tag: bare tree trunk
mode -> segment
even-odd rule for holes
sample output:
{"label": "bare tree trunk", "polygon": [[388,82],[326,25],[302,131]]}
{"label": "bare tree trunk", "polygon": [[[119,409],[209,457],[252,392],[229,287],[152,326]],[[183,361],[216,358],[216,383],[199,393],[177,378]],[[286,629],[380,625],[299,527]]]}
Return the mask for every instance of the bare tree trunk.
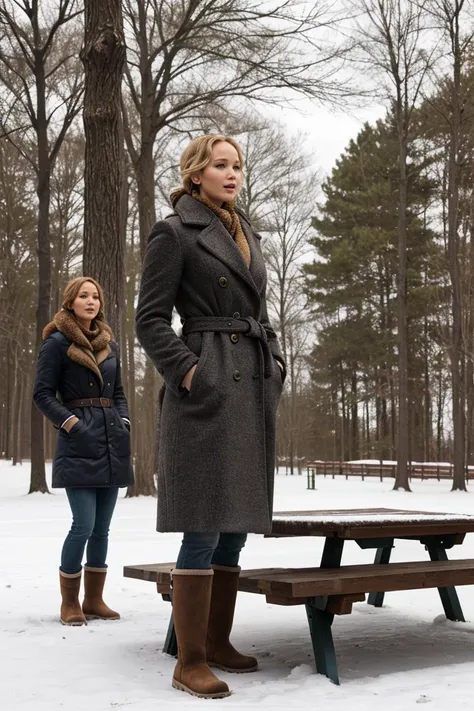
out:
{"label": "bare tree trunk", "polygon": [[358,392],[357,369],[357,365],[353,364],[352,368],[351,381],[351,435],[350,439],[351,443],[351,459],[358,459],[360,455],[359,438],[359,428],[358,405]]}
{"label": "bare tree trunk", "polygon": [[290,475],[294,474],[295,457],[298,457],[298,450],[296,445],[297,421],[297,387],[295,371],[295,365],[296,355],[295,353],[293,339],[290,333],[289,344],[289,362],[287,362],[287,366],[289,366],[290,386],[290,426],[289,430],[290,442],[289,450],[290,464]]}
{"label": "bare tree trunk", "polygon": [[[42,56],[36,68],[37,102],[37,117],[38,172],[37,181],[38,211],[37,241],[38,247],[38,297],[36,315],[36,329],[35,346],[37,352],[41,344],[43,329],[50,319],[51,275],[51,257],[49,223],[51,163],[49,154],[48,125],[46,111],[46,87],[44,62]],[[29,493],[38,492],[46,493],[48,491],[45,472],[44,435],[44,421],[43,416],[31,399],[31,476]]]}
{"label": "bare tree trunk", "polygon": [[459,191],[460,178],[459,153],[461,122],[461,54],[459,44],[459,19],[457,15],[451,29],[451,37],[453,56],[453,76],[451,96],[451,117],[448,174],[448,240],[449,268],[452,287],[452,338],[451,361],[453,430],[453,457],[454,469],[452,490],[466,490],[465,471],[465,404],[463,338],[463,316],[458,227]]}
{"label": "bare tree trunk", "polygon": [[370,411],[369,388],[369,379],[368,374],[365,378],[365,402],[364,406],[365,414],[365,433],[364,440],[367,456],[372,456],[372,449],[370,427]]}
{"label": "bare tree trunk", "polygon": [[344,378],[343,369],[343,365],[340,361],[339,370],[340,378],[341,400],[340,441],[341,460],[345,462],[346,456],[346,440],[347,442],[346,433],[346,400]]}
{"label": "bare tree trunk", "polygon": [[400,97],[397,109],[397,124],[399,139],[399,204],[398,229],[397,313],[398,358],[398,378],[399,382],[398,395],[398,427],[397,450],[397,471],[394,488],[410,491],[408,472],[409,444],[408,370],[408,336],[407,313],[407,211],[407,123]]}
{"label": "bare tree trunk", "polygon": [[442,371],[440,370],[438,381],[438,389],[439,387],[437,402],[436,431],[436,457],[437,461],[441,461],[441,453],[443,437],[443,409],[444,405],[443,388],[443,384]]}
{"label": "bare tree trunk", "polygon": [[123,226],[121,206],[123,163],[123,144],[121,128],[121,85],[125,56],[125,46],[121,5],[120,0],[103,0],[99,3],[92,0],[85,0],[85,32],[84,47],[80,55],[85,68],[84,127],[86,139],[85,164],[85,186],[84,247],[83,268],[85,274],[96,278],[103,286],[106,297],[106,307],[107,319],[115,333],[119,334],[124,297],[123,292],[125,277],[124,271]]}
{"label": "bare tree trunk", "polygon": [[131,421],[134,425],[132,428],[132,451],[137,452],[137,446],[138,422],[136,404],[136,386],[135,363],[135,343],[134,320],[134,302],[136,290],[136,282],[134,270],[130,270],[129,277],[126,287],[127,296],[126,300],[127,318],[127,327],[125,331],[126,347],[124,352],[127,362],[127,395]]}
{"label": "bare tree trunk", "polygon": [[16,378],[17,386],[16,397],[14,407],[14,436],[13,443],[12,464],[15,465],[19,463],[21,464],[22,458],[21,446],[22,438],[22,430],[21,407],[25,393],[24,380],[22,377],[18,377],[18,364]]}
{"label": "bare tree trunk", "polygon": [[468,285],[466,297],[467,298],[466,307],[468,309],[466,335],[466,349],[468,356],[466,360],[466,400],[467,410],[466,433],[466,461],[468,465],[473,465],[474,423],[474,324],[474,196],[471,194],[470,237],[468,268]]}
{"label": "bare tree trunk", "polygon": [[390,387],[390,442],[391,444],[390,459],[394,459],[397,451],[397,429],[398,425],[397,420],[397,414],[396,399],[394,381],[393,369],[390,365],[389,369]]}
{"label": "bare tree trunk", "polygon": [[[155,443],[156,400],[151,394],[157,391],[158,376],[151,361],[146,358],[143,388],[145,395],[142,401],[142,416],[140,420],[140,435],[137,439],[137,444],[135,466],[135,485],[128,489],[127,496],[150,495],[156,495],[156,490],[154,481],[155,463],[157,454]],[[142,146],[141,154],[136,165],[136,175],[139,210],[140,255],[143,260],[149,234],[156,220],[156,213],[154,200],[155,182],[155,167],[152,143],[145,142]]]}
{"label": "bare tree trunk", "polygon": [[[154,477],[156,469],[157,451],[154,413],[159,381],[153,364],[147,358],[143,383],[143,396],[142,400],[143,410],[143,416],[140,421],[140,430],[137,440],[137,456],[135,462],[135,484],[127,489],[127,497],[143,495],[148,496],[154,496],[156,492]],[[150,411],[154,411],[152,417],[147,422],[147,415]]]}

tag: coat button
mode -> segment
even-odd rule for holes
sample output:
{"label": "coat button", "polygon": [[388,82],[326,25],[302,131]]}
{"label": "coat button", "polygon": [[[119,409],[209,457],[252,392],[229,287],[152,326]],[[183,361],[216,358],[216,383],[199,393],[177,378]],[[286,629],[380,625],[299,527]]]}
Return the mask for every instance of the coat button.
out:
{"label": "coat button", "polygon": [[223,276],[222,275],[219,279],[219,285],[224,288],[227,286],[227,278]]}
{"label": "coat button", "polygon": [[233,318],[236,319],[240,319],[240,313],[238,312],[234,312],[233,314]]}
{"label": "coat button", "polygon": [[236,343],[239,341],[239,335],[235,333],[232,333],[230,336],[230,338],[231,342],[235,344]]}
{"label": "coat button", "polygon": [[89,386],[92,387],[93,385],[92,381],[91,383],[90,381]]}
{"label": "coat button", "polygon": [[239,381],[241,379],[241,375],[239,370],[235,370],[233,374],[233,378],[235,381]]}

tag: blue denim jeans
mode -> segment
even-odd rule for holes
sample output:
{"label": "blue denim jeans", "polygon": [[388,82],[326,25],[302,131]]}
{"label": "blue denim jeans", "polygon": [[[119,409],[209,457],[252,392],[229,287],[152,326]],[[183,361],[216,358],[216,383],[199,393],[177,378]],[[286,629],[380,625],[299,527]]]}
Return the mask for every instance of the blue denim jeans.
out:
{"label": "blue denim jeans", "polygon": [[80,571],[85,548],[87,544],[86,566],[102,568],[106,566],[106,560],[108,545],[108,538],[110,523],[118,496],[118,487],[100,488],[68,488],[66,490],[73,517],[72,526],[66,538],[62,549],[60,570],[65,573],[73,574]]}
{"label": "blue denim jeans", "polygon": [[234,567],[238,565],[240,553],[245,544],[247,533],[217,533],[185,532],[176,564],[176,569],[210,569],[213,564],[229,567]]}

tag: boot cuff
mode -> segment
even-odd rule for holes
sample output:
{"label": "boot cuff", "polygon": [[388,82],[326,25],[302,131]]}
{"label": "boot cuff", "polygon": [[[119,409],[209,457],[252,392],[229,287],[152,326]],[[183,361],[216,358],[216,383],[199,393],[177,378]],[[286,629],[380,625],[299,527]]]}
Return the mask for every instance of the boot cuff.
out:
{"label": "boot cuff", "polygon": [[81,577],[82,572],[82,568],[81,570],[75,573],[69,574],[71,573],[66,573],[60,570],[60,576],[66,578],[76,578]]}
{"label": "boot cuff", "polygon": [[171,578],[178,575],[189,576],[212,576],[215,572],[211,569],[173,569],[171,572]]}
{"label": "boot cuff", "polygon": [[84,571],[92,572],[97,573],[106,573],[108,569],[106,568],[108,567],[100,567],[84,566]]}
{"label": "boot cuff", "polygon": [[214,570],[216,570],[228,572],[239,572],[240,574],[241,568],[240,566],[233,567],[214,564],[212,566]]}

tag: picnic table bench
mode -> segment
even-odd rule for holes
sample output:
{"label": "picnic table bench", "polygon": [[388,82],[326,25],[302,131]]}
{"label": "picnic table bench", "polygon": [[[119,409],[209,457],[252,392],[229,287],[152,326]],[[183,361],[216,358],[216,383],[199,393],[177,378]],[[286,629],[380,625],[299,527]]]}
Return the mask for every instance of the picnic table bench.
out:
{"label": "picnic table bench", "polygon": [[[239,591],[263,595],[268,603],[279,605],[305,605],[317,670],[338,685],[339,677],[331,626],[336,615],[351,614],[354,602],[363,602],[368,594],[367,602],[377,607],[382,607],[385,592],[429,588],[438,588],[445,614],[449,620],[465,621],[455,586],[474,584],[474,559],[448,560],[446,550],[462,543],[466,534],[474,530],[474,516],[382,509],[361,509],[349,511],[325,511],[287,512],[275,514],[271,536],[322,536],[326,538],[320,566],[304,568],[268,568],[240,571]],[[174,563],[167,563],[124,566],[124,576],[150,581],[156,584],[158,593],[167,601],[172,599],[171,574]],[[427,549],[430,560],[390,563],[391,552],[396,538],[420,541]],[[363,549],[376,549],[375,563],[369,564],[341,566],[344,542],[348,540],[354,541]],[[176,656],[177,650],[172,616],[163,651]]]}

